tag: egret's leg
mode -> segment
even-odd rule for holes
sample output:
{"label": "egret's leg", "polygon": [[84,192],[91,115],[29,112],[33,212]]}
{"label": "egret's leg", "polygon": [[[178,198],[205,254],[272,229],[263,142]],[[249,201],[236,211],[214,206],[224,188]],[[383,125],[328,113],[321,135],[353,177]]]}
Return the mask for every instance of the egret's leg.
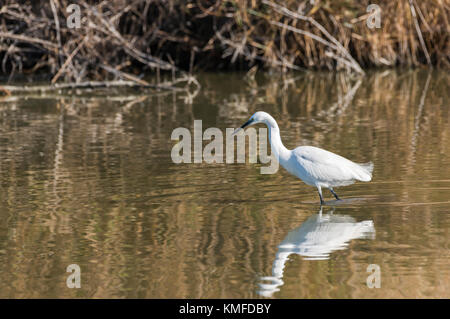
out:
{"label": "egret's leg", "polygon": [[323,201],[321,186],[317,186],[317,188],[319,195],[320,199],[320,203],[321,205],[325,204],[324,199]]}
{"label": "egret's leg", "polygon": [[337,194],[336,194],[332,188],[329,188],[331,192],[337,200],[341,200],[340,199]]}

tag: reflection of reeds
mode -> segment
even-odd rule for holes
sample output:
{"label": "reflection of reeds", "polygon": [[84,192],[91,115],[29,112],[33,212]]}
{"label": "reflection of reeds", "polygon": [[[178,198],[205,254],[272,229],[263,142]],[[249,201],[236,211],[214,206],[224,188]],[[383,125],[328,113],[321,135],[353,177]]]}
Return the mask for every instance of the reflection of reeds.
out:
{"label": "reflection of reeds", "polygon": [[[376,163],[373,184],[364,185],[366,194],[380,192],[386,187],[400,197],[396,205],[354,208],[352,215],[356,220],[373,219],[375,226],[382,228],[375,248],[367,252],[365,243],[334,255],[329,262],[308,263],[294,256],[287,268],[281,297],[448,297],[448,268],[443,261],[449,250],[447,206],[440,208],[442,214],[429,204],[448,200],[448,151],[450,147],[450,114],[447,106],[449,74],[433,71],[428,83],[427,72],[415,70],[400,73],[391,71],[367,75],[361,84],[341,74],[306,74],[294,81],[257,80],[266,84],[225,93],[220,92],[223,82],[212,79],[208,90],[199,94],[193,105],[183,105],[172,93],[157,97],[107,98],[76,96],[33,101],[7,100],[0,108],[1,151],[0,174],[0,297],[137,297],[258,297],[255,293],[258,276],[269,273],[279,243],[289,231],[305,221],[315,211],[300,202],[316,197],[306,186],[280,170],[278,174],[262,178],[253,165],[231,166],[173,165],[170,161],[170,133],[176,126],[190,127],[194,119],[200,119],[204,110],[218,115],[218,119],[208,117],[208,126],[235,121],[234,114],[219,111],[225,100],[245,100],[248,114],[261,109],[279,118],[285,144],[292,147],[306,140],[361,161],[370,159]],[[82,288],[79,292],[65,288],[65,266],[78,262],[82,269]],[[367,273],[361,264],[379,263],[382,270],[382,289],[369,291],[365,284]],[[413,153],[416,159],[405,169],[404,164]],[[404,265],[417,265],[425,256],[426,260],[413,270]],[[332,126],[332,130],[321,134],[322,128]],[[420,206],[406,206],[419,201],[426,204]],[[415,135],[415,149],[409,147]],[[446,181],[429,182],[430,177]],[[421,98],[425,104],[420,112]]]}

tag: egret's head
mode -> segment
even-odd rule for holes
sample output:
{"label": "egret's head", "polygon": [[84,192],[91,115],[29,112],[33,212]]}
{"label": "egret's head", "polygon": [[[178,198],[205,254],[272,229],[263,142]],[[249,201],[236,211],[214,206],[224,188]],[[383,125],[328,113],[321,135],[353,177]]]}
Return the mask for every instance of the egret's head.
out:
{"label": "egret's head", "polygon": [[272,127],[276,124],[275,120],[267,113],[262,111],[258,111],[252,115],[248,121],[243,124],[240,128],[236,129],[233,135],[240,131],[240,130],[253,125],[260,123],[266,124],[267,126]]}

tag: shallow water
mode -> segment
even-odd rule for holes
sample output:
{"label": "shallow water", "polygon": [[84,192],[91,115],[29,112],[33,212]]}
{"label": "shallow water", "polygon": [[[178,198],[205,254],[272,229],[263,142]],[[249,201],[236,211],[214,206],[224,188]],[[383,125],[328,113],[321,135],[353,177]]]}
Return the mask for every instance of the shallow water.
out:
{"label": "shallow water", "polygon": [[[450,146],[449,75],[438,71],[405,70],[372,73],[361,79],[323,73],[305,74],[283,79],[272,74],[244,80],[244,73],[201,75],[202,90],[194,97],[181,93],[144,94],[138,91],[110,91],[80,95],[1,97],[0,109],[0,297],[256,298],[357,298],[450,297],[450,214]],[[358,162],[374,162],[373,181],[335,189],[343,201],[336,202],[325,189],[327,204],[320,213],[317,192],[281,169],[274,175],[260,175],[261,164],[174,164],[171,159],[171,132],[178,127],[193,128],[194,120],[203,119],[203,129],[238,127],[256,110],[265,110],[277,119],[284,143],[289,149],[303,144],[319,146]],[[81,288],[69,289],[66,284],[69,264],[78,264],[81,270]],[[379,265],[381,288],[368,288],[369,265]]]}

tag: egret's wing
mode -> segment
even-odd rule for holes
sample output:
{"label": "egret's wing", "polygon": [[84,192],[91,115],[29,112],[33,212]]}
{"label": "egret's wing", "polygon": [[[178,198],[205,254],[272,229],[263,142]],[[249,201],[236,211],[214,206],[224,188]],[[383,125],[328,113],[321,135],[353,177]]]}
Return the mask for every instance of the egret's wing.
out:
{"label": "egret's wing", "polygon": [[297,165],[301,166],[307,173],[317,180],[325,182],[330,185],[335,186],[342,186],[351,184],[354,180],[367,181],[371,181],[371,170],[373,169],[373,165],[369,168],[353,162],[343,157],[328,151],[316,147],[308,146],[302,146],[293,150],[293,155],[295,156]]}

